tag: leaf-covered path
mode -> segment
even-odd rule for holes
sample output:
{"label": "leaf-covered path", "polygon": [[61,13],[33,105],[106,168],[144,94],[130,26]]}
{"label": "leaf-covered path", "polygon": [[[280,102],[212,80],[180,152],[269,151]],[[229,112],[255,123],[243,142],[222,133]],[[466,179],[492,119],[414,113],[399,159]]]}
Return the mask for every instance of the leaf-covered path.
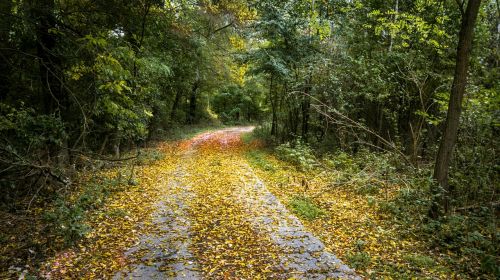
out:
{"label": "leaf-covered path", "polygon": [[355,278],[353,272],[339,261],[334,255],[324,250],[324,244],[310,233],[306,231],[298,219],[289,213],[286,209],[255,175],[240,153],[243,148],[240,135],[252,128],[233,128],[199,135],[183,145],[182,159],[174,175],[166,185],[168,192],[163,201],[159,201],[154,221],[162,230],[142,236],[140,243],[129,250],[129,254],[142,250],[141,261],[133,266],[130,271],[117,274],[115,278],[128,277],[141,279],[162,278],[255,278],[302,278],[313,279],[336,278]]}
{"label": "leaf-covered path", "polygon": [[[144,203],[150,211],[143,213],[138,208],[135,230],[124,233],[130,242],[117,242],[124,237],[118,236],[106,242],[119,244],[116,252],[122,251],[119,262],[110,262],[106,270],[99,272],[81,256],[72,261],[67,260],[68,253],[55,262],[65,271],[77,268],[88,276],[110,275],[117,279],[335,279],[359,279],[357,275],[330,252],[326,251],[323,243],[306,229],[265,186],[245,160],[244,152],[255,147],[251,144],[244,144],[240,135],[251,131],[254,127],[237,127],[204,133],[175,146],[173,152],[159,163],[156,170],[146,170],[149,174],[157,172],[153,180],[154,187],[129,195],[133,197],[142,196],[147,197]],[[100,245],[89,248],[100,247],[96,252],[105,251],[105,246],[112,246],[98,239],[94,242]],[[122,207],[127,207],[127,202],[123,202]]]}

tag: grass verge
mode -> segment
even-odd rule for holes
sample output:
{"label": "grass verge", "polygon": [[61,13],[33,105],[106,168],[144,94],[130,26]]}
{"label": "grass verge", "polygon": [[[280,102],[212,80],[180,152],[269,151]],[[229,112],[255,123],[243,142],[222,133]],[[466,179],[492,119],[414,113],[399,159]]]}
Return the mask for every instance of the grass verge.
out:
{"label": "grass verge", "polygon": [[[300,218],[305,226],[324,242],[325,246],[364,277],[369,279],[471,279],[475,275],[480,275],[485,279],[494,279],[494,274],[481,270],[478,259],[468,268],[462,266],[460,255],[452,251],[439,250],[435,243],[439,233],[433,230],[435,238],[431,238],[423,232],[428,225],[418,219],[427,205],[425,197],[422,193],[425,182],[419,180],[416,174],[411,175],[404,181],[398,178],[405,176],[403,172],[391,169],[391,165],[383,159],[352,158],[346,155],[335,157],[331,156],[328,161],[321,164],[329,168],[316,167],[309,170],[300,170],[295,164],[286,162],[263,150],[251,150],[246,152],[247,160],[255,169],[256,174],[281,201],[286,201],[285,205]],[[455,234],[449,231],[456,228],[440,222],[439,227],[448,230],[447,234]],[[267,165],[273,166],[272,171],[264,167]]]}

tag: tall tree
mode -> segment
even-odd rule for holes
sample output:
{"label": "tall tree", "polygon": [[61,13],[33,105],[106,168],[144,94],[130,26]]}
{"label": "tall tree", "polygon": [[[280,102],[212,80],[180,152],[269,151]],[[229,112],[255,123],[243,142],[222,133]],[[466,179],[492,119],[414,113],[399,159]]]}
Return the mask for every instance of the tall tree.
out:
{"label": "tall tree", "polygon": [[[12,20],[11,10],[13,5],[12,1],[0,1],[0,48],[3,50],[10,48],[9,43],[9,34],[11,30]],[[10,67],[7,55],[4,55],[4,50],[0,55],[0,100],[4,100],[2,99],[6,96],[9,89],[9,85],[10,81],[9,79]]]}
{"label": "tall tree", "polygon": [[36,24],[37,52],[39,59],[39,65],[40,77],[43,87],[43,95],[44,109],[47,114],[54,113],[57,109],[61,112],[65,110],[66,100],[62,87],[61,81],[62,77],[61,73],[61,59],[58,54],[56,49],[57,45],[57,41],[56,34],[57,26],[55,14],[55,2],[50,0],[44,1],[36,1],[32,2],[31,10],[31,14]]}
{"label": "tall tree", "polygon": [[[449,167],[457,137],[458,130],[462,108],[462,102],[467,82],[467,77],[469,66],[469,60],[472,48],[473,32],[479,9],[482,0],[468,0],[465,11],[463,10],[464,2],[458,1],[462,15],[461,25],[457,50],[456,63],[454,75],[448,107],[448,111],[443,134],[440,144],[436,160],[434,171],[434,178],[445,193],[442,199],[440,200],[445,212],[448,212],[449,196],[448,173]],[[435,201],[430,212],[430,216],[434,218],[439,217],[439,201]],[[437,185],[434,191],[438,192]]]}

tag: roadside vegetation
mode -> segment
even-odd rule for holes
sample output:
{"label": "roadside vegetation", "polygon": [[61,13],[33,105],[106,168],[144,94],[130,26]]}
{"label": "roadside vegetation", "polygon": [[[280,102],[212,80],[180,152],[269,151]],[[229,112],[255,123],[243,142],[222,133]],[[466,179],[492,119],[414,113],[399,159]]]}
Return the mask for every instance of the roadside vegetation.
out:
{"label": "roadside vegetation", "polygon": [[[368,278],[414,278],[500,279],[499,228],[500,204],[500,89],[499,0],[261,0],[178,0],[98,1],[82,0],[54,1],[1,0],[0,7],[0,225],[0,279],[43,274],[43,263],[67,258],[84,267],[86,260],[104,263],[94,274],[86,270],[81,274],[95,279],[108,274],[122,263],[107,263],[107,255],[116,248],[128,245],[125,232],[132,237],[138,234],[133,224],[151,211],[150,205],[159,197],[158,186],[150,183],[156,172],[167,176],[178,159],[174,146],[182,138],[190,138],[202,131],[235,125],[255,125],[255,132],[242,138],[250,147],[244,151],[247,160],[288,208],[294,213],[336,253]],[[123,222],[124,228],[113,232],[105,245],[87,239],[95,233],[94,222]],[[95,248],[70,258],[62,253],[72,250],[87,241]]]}
{"label": "roadside vegetation", "polygon": [[300,141],[277,146],[274,150],[247,151],[247,159],[258,175],[291,211],[297,214],[304,224],[325,242],[326,247],[368,279],[386,277],[393,279],[420,279],[424,278],[461,279],[480,277],[493,280],[498,274],[498,250],[496,216],[491,207],[486,206],[466,212],[460,210],[437,220],[428,218],[428,210],[432,202],[430,187],[432,183],[432,171],[429,166],[409,167],[390,154],[361,151],[354,155],[341,152],[318,156],[303,151],[314,150]]}
{"label": "roadside vegetation", "polygon": [[[29,201],[21,201],[17,204],[10,203],[9,207],[26,209],[16,215],[10,214],[3,209],[0,217],[6,226],[0,228],[0,266],[4,269],[0,274],[2,278],[37,277],[57,279],[67,277],[77,278],[84,277],[96,278],[105,275],[111,275],[128,263],[122,255],[123,250],[134,243],[139,235],[145,232],[157,230],[150,226],[149,218],[164,191],[164,187],[159,179],[171,173],[178,163],[177,147],[180,140],[192,138],[196,134],[215,129],[220,126],[186,126],[169,134],[168,144],[163,140],[152,141],[146,146],[123,155],[124,160],[100,160],[85,158],[85,167],[71,176],[73,181],[69,187],[58,189],[56,194],[47,197],[42,194],[31,196]],[[87,271],[90,266],[94,267],[94,271]]]}

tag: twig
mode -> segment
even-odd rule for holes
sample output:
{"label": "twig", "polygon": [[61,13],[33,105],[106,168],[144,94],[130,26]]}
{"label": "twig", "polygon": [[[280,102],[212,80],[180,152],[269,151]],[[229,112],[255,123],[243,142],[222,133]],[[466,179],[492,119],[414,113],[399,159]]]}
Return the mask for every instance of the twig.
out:
{"label": "twig", "polygon": [[[41,184],[40,186],[35,193],[29,202],[28,206],[27,207],[26,211],[29,211],[32,203],[33,201],[40,191],[45,185],[46,184]],[[48,174],[47,176],[46,174],[46,180],[47,178]]]}
{"label": "twig", "polygon": [[126,161],[130,160],[135,159],[139,156],[139,153],[138,153],[134,156],[129,157],[125,158],[118,158],[120,159],[112,158],[106,158],[96,153],[86,152],[79,151],[81,150],[67,148],[67,150],[90,158],[94,160],[99,160],[104,161],[115,162]]}

